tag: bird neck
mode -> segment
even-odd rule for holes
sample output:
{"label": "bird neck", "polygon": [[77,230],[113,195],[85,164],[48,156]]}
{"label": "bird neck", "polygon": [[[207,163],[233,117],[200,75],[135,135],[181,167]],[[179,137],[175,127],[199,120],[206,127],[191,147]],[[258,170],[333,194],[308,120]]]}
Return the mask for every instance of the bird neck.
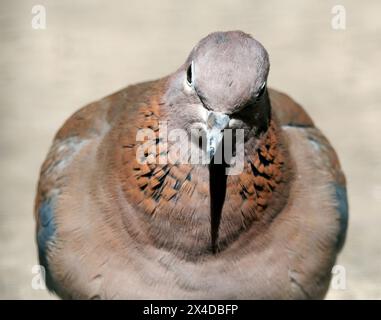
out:
{"label": "bird neck", "polygon": [[210,167],[211,237],[213,252],[224,250],[233,242],[237,240],[248,229],[255,228],[258,233],[269,225],[286,204],[288,197],[289,184],[293,175],[285,142],[278,127],[276,120],[271,119],[267,130],[245,142],[244,168],[240,174],[226,176],[224,165],[215,165]]}
{"label": "bird neck", "polygon": [[[135,208],[121,208],[123,218],[127,231],[131,230],[132,220],[136,225],[133,232],[134,240],[171,251],[185,259],[194,260],[225,249],[249,228],[261,228],[270,222],[283,207],[287,199],[287,187],[290,176],[290,171],[286,160],[287,154],[284,142],[275,120],[270,119],[267,130],[245,141],[245,161],[243,172],[237,175],[227,176],[222,168],[205,165],[159,163],[159,161],[148,164],[137,163],[136,154],[139,144],[134,141],[126,143],[125,156],[121,158],[123,169],[118,173],[125,198]],[[160,120],[160,101],[153,101],[140,107],[137,122],[141,128],[151,128],[157,135],[156,143],[158,148],[162,142],[159,138],[158,128]],[[169,150],[164,144],[161,148],[161,154]],[[161,157],[159,152],[155,157]]]}

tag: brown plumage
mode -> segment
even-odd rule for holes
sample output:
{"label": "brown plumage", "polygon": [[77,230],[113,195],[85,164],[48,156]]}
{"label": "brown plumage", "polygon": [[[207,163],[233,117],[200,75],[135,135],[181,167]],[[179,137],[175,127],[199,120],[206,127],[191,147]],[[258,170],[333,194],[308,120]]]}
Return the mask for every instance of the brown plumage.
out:
{"label": "brown plumage", "polygon": [[[156,81],[133,85],[81,109],[70,118],[58,132],[42,169],[37,193],[35,212],[40,262],[47,268],[47,286],[63,298],[232,298],[289,299],[322,298],[327,291],[331,270],[345,237],[347,209],[344,177],[334,150],[303,109],[284,93],[261,87],[267,78],[269,64],[266,51],[258,42],[242,32],[212,33],[197,45],[183,66],[171,75]],[[162,140],[159,129],[161,121],[168,120],[168,129],[181,128],[188,130],[201,121],[198,117],[206,112],[229,115],[229,128],[245,130],[245,158],[243,171],[237,175],[225,175],[225,165],[179,163],[171,143]],[[151,154],[154,163],[140,163],[135,156],[142,143],[136,140],[138,129],[150,128],[154,132],[156,153]],[[177,161],[162,164],[159,158],[169,154]],[[189,89],[184,79],[189,78],[190,63],[193,73]]]}

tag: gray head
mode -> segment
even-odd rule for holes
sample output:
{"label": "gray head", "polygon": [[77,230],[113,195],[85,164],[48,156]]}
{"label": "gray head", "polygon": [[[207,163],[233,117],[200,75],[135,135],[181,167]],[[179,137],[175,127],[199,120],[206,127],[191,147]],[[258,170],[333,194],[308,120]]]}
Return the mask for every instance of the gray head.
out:
{"label": "gray head", "polygon": [[168,105],[168,117],[170,124],[173,128],[182,128],[188,130],[196,128],[204,130],[209,139],[221,140],[215,136],[227,127],[235,129],[239,128],[246,129],[245,134],[254,131],[266,123],[269,113],[269,106],[266,86],[266,82],[269,70],[269,61],[267,52],[263,46],[249,35],[240,31],[232,31],[228,32],[215,32],[202,39],[193,49],[183,66],[171,77],[170,85],[165,97]]}

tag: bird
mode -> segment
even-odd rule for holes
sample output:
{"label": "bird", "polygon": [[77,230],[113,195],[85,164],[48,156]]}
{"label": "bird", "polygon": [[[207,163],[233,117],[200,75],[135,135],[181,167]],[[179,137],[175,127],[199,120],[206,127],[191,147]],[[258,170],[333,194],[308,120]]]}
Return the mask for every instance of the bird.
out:
{"label": "bird", "polygon": [[[335,150],[304,109],[288,95],[269,87],[267,83],[270,66],[269,55],[264,46],[250,35],[241,31],[212,32],[198,42],[182,65],[174,72],[160,79],[132,85],[88,105],[73,114],[58,131],[41,169],[35,202],[36,239],[39,263],[45,269],[45,282],[49,290],[64,299],[323,299],[329,288],[332,269],[345,242],[348,220],[348,204],[345,177]],[[193,163],[180,157],[173,140],[166,139],[162,127],[168,136],[177,129],[186,134],[181,144],[185,149],[198,150],[206,161]],[[230,129],[232,133],[231,156],[217,163],[212,162],[227,140],[225,134]],[[230,174],[228,170],[233,168],[232,159],[243,155],[241,171]],[[141,132],[148,134],[141,139]],[[242,143],[234,145],[234,139]]]}

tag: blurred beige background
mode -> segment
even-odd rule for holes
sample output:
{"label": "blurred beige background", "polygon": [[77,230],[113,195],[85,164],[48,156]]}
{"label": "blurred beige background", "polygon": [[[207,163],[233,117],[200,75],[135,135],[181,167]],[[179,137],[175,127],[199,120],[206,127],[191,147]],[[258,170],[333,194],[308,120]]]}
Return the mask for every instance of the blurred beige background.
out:
{"label": "blurred beige background", "polygon": [[[185,59],[189,51],[199,39],[212,31],[238,29],[248,32],[262,42],[269,52],[271,60],[270,85],[287,92],[305,107],[336,148],[347,176],[349,189],[350,221],[347,242],[338,262],[347,269],[347,290],[330,290],[328,298],[335,299],[381,298],[381,127],[379,123],[381,119],[381,33],[381,2],[376,0],[363,2],[354,0],[302,1],[235,1],[231,0],[195,1],[93,1],[46,1],[17,1],[7,0],[0,3],[0,282],[0,298],[35,299],[52,297],[46,292],[31,289],[32,267],[36,262],[36,249],[34,240],[33,199],[40,166],[47,152],[54,134],[64,120],[79,107],[132,83],[159,77],[174,71]],[[32,7],[37,4],[45,5],[47,13],[47,30],[35,30],[31,27]],[[345,5],[347,20],[346,30],[332,30],[331,25],[331,8],[337,4]]]}

